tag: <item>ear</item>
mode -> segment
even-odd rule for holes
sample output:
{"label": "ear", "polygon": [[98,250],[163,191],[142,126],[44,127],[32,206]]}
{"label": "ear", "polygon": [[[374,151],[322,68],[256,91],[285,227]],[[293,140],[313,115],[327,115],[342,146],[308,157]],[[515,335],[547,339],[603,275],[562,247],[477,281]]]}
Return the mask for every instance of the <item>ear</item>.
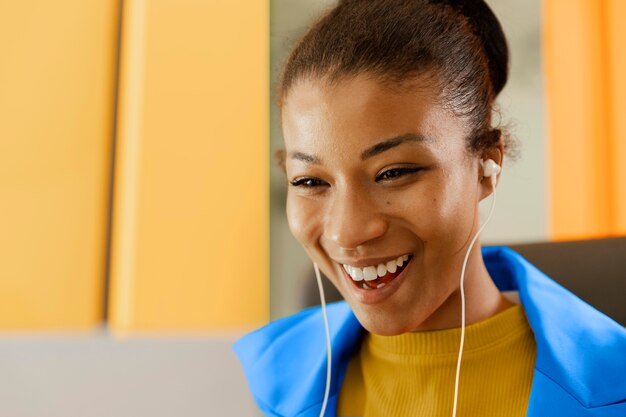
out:
{"label": "ear", "polygon": [[284,149],[278,149],[274,154],[274,158],[276,165],[280,168],[282,172],[286,175],[286,153]]}
{"label": "ear", "polygon": [[[504,149],[504,141],[501,133],[497,141],[489,148],[482,152],[481,160],[491,159],[497,163],[503,169]],[[483,172],[481,164],[479,164],[479,175],[481,186],[481,195],[480,200],[482,200],[488,196],[493,192],[491,181],[491,179],[483,177]],[[496,176],[496,185],[499,184],[499,179],[502,171]]]}

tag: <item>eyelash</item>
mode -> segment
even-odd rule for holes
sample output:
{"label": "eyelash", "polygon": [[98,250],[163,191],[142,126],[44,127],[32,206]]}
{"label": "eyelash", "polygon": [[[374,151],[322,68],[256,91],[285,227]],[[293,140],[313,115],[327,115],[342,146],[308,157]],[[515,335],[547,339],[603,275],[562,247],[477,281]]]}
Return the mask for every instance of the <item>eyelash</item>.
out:
{"label": "eyelash", "polygon": [[[377,176],[376,181],[382,180],[385,181],[390,181],[396,178],[398,178],[402,177],[406,175],[412,174],[420,171],[423,168],[419,168],[415,167],[416,168],[394,168],[387,170],[383,172],[379,175]],[[391,173],[389,172],[394,172],[398,173],[398,174],[390,178],[383,179],[380,177],[382,177],[386,174]]]}
{"label": "eyelash", "polygon": [[[418,172],[422,170],[422,168],[393,168],[383,172],[375,178],[377,182],[382,181],[391,181],[395,179],[403,177],[403,176]],[[316,178],[306,177],[290,181],[290,185],[295,187],[312,188],[321,186],[325,184],[323,181]],[[387,174],[392,172],[397,174],[390,178],[382,178]],[[316,183],[311,185],[311,182]]]}
{"label": "eyelash", "polygon": [[310,185],[306,185],[307,182],[312,182],[316,181],[320,183],[324,182],[320,180],[315,178],[308,178],[303,178],[297,179],[289,182],[291,186],[309,188],[313,188],[324,184]]}

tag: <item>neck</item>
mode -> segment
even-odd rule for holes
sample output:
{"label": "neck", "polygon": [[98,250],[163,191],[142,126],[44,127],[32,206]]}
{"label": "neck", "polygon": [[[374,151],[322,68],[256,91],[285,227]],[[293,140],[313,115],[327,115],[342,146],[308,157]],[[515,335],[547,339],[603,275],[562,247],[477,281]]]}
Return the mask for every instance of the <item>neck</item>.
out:
{"label": "neck", "polygon": [[[466,326],[486,319],[515,305],[502,295],[491,278],[484,264],[480,250],[473,250],[466,269],[465,276],[466,322]],[[437,310],[414,331],[430,331],[461,327],[461,311],[462,307],[460,287],[457,287]],[[456,273],[460,281],[460,268]]]}

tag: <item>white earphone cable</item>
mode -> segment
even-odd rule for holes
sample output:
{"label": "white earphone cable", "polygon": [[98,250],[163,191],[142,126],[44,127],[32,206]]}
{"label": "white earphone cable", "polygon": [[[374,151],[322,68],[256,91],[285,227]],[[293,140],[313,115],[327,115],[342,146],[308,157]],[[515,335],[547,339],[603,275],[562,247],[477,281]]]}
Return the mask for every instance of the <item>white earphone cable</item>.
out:
{"label": "white earphone cable", "polygon": [[318,265],[314,262],[314,268],[316,276],[318,286],[319,290],[326,335],[327,349],[327,374],[325,392],[321,410],[320,413],[320,417],[323,417],[325,412],[329,396],[331,373],[332,350],[331,347],[329,329],[328,320],[326,310],[326,305],[324,292],[319,270]]}
{"label": "white earphone cable", "polygon": [[465,335],[465,322],[466,320],[465,311],[464,277],[467,264],[472,248],[478,237],[490,220],[494,210],[496,201],[496,176],[495,174],[490,177],[493,190],[493,197],[491,207],[488,215],[483,225],[481,226],[471,242],[465,257],[462,269],[460,281],[461,303],[462,308],[461,319],[461,336],[458,359],[457,362],[455,382],[454,397],[453,410],[452,417],[456,417],[457,411],[458,394],[460,371]]}

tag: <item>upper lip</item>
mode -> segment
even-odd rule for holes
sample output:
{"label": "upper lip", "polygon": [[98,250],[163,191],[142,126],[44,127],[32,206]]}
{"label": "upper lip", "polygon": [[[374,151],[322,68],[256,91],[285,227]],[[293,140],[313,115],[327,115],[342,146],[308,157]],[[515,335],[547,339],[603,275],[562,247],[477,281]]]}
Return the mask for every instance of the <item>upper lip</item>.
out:
{"label": "upper lip", "polygon": [[409,253],[402,253],[398,255],[386,257],[372,258],[348,258],[340,260],[336,259],[334,260],[341,264],[362,268],[368,266],[373,266],[381,264],[385,264],[390,261],[395,260],[401,256],[406,255],[412,255]]}

